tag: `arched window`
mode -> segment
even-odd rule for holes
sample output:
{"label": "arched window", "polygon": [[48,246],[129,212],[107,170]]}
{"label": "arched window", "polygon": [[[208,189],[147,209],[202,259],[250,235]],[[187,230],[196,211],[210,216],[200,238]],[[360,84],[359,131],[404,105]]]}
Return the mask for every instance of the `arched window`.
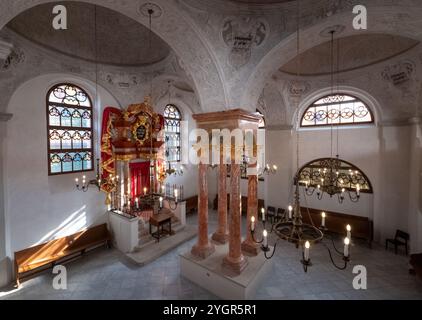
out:
{"label": "arched window", "polygon": [[260,116],[261,114],[262,118],[259,123],[259,129],[265,129],[265,118],[262,112],[260,112],[257,108],[256,111]]}
{"label": "arched window", "polygon": [[303,114],[301,120],[301,127],[323,126],[340,125],[347,125],[373,123],[374,121],[373,114],[366,104],[357,98],[350,95],[340,94],[329,95],[319,99],[310,105]]}
{"label": "arched window", "polygon": [[93,135],[92,122],[93,116],[92,103],[87,93],[80,88],[72,84],[59,84],[50,89],[47,95],[47,123],[48,145],[48,159],[49,175],[53,175],[76,172],[89,171],[93,170]]}
{"label": "arched window", "polygon": [[164,112],[165,128],[166,154],[166,159],[169,163],[170,168],[175,162],[180,162],[181,158],[181,138],[180,134],[181,114],[178,108],[172,104],[168,104],[165,108]]}

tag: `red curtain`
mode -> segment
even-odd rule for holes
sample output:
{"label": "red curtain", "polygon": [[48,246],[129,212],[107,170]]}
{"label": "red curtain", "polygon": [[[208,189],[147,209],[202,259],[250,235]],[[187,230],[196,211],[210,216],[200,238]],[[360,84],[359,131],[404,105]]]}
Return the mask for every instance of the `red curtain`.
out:
{"label": "red curtain", "polygon": [[[106,180],[110,175],[115,175],[115,165],[113,156],[112,151],[112,136],[111,132],[112,128],[112,119],[121,116],[121,110],[113,107],[106,107],[103,113],[102,125],[101,140],[101,157],[102,175],[102,179]],[[103,191],[110,192],[110,186],[106,183],[101,186]]]}
{"label": "red curtain", "polygon": [[138,196],[145,194],[143,190],[146,186],[148,192],[150,192],[150,162],[140,162],[138,163],[130,163],[131,186],[131,198],[133,199]]}

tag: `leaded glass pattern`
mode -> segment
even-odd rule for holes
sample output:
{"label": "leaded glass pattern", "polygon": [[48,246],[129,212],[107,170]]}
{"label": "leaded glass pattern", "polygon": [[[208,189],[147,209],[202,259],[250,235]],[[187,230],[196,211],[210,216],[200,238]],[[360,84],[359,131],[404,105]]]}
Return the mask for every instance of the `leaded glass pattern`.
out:
{"label": "leaded glass pattern", "polygon": [[77,86],[70,84],[60,84],[51,88],[47,96],[48,146],[49,175],[93,170],[93,165],[92,161],[93,155],[92,104],[90,99],[86,92]]}
{"label": "leaded glass pattern", "polygon": [[352,96],[340,94],[326,96],[320,99],[307,108],[302,117],[301,123],[301,127],[323,126],[340,125],[347,125],[371,123],[375,122],[374,121],[371,110],[360,100]]}
{"label": "leaded glass pattern", "polygon": [[181,148],[181,144],[180,125],[182,120],[180,110],[175,106],[170,104],[165,107],[164,113],[165,127],[166,155],[166,159],[169,163],[171,168],[175,162],[180,162],[181,156],[180,152]]}

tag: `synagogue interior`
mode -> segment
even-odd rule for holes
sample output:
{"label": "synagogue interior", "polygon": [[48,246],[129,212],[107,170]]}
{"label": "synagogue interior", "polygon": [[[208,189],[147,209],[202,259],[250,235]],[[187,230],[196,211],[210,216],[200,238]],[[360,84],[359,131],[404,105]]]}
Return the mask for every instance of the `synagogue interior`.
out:
{"label": "synagogue interior", "polygon": [[414,300],[422,300],[422,1],[276,0],[168,0],[100,1],[2,0],[0,10],[0,300]]}

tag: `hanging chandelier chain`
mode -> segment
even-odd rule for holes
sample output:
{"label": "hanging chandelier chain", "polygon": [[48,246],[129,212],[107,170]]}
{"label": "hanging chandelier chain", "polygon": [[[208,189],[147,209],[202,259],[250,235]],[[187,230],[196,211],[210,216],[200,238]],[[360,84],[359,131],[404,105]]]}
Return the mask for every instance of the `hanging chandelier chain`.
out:
{"label": "hanging chandelier chain", "polygon": [[[337,41],[337,94],[341,93],[340,92],[339,86],[340,80],[339,78],[340,74],[340,38],[338,38]],[[337,125],[336,132],[336,136],[337,134],[336,140],[337,138],[336,156],[338,159],[339,155],[339,128]],[[339,113],[339,117],[341,116]]]}
{"label": "hanging chandelier chain", "polygon": [[98,61],[97,63],[98,58],[98,54],[97,27],[97,5],[94,5],[94,49],[95,69],[95,106],[97,106],[98,102]]}
{"label": "hanging chandelier chain", "polygon": [[[297,53],[297,79],[299,82],[301,64],[300,49],[300,0],[298,0],[297,3],[297,41],[296,45]],[[297,126],[296,133],[296,143],[297,141],[296,150],[296,165],[297,171],[296,169],[297,175],[299,172],[299,138],[300,140],[299,130],[300,114],[299,116],[300,108],[300,99],[298,99],[297,103],[296,122]],[[299,176],[297,176],[297,180],[299,180]]]}
{"label": "hanging chandelier chain", "polygon": [[[154,12],[153,9],[149,9],[148,11],[149,19],[149,37],[148,41],[149,53],[152,54],[152,16]],[[150,78],[150,96],[152,99],[152,87],[153,73],[151,73]]]}

